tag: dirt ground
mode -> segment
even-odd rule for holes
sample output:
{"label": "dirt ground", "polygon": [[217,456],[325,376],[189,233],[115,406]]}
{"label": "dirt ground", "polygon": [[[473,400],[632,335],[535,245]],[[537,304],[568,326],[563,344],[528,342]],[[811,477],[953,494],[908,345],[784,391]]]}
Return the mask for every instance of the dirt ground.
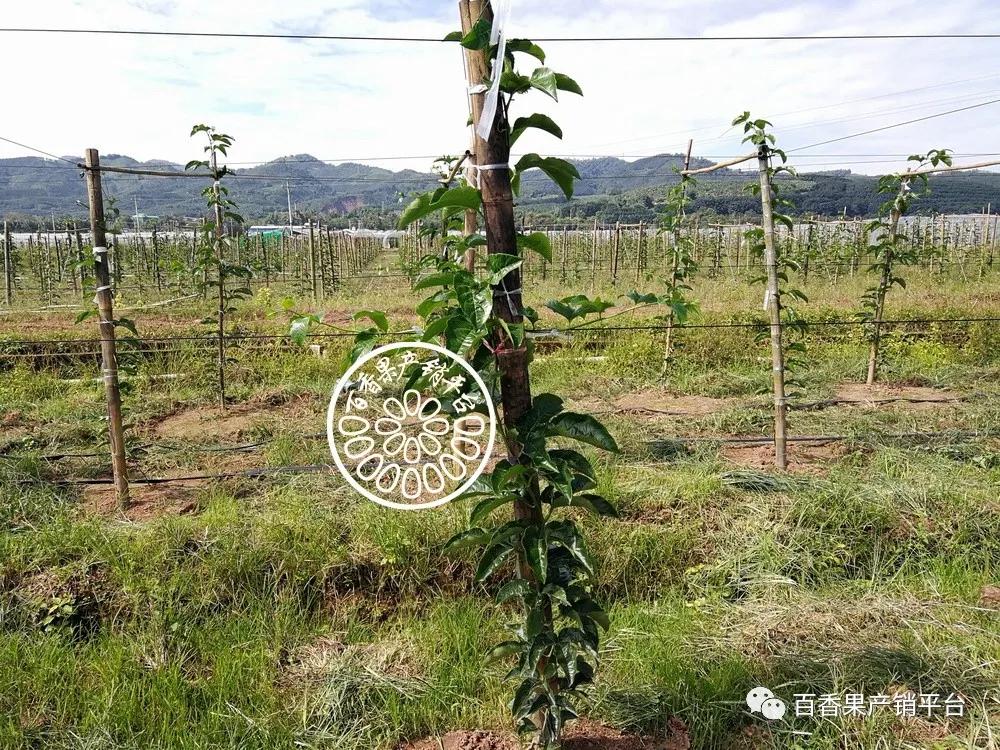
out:
{"label": "dirt ground", "polygon": [[205,485],[206,481],[192,481],[188,482],[164,484],[132,484],[129,491],[131,504],[124,514],[117,509],[114,485],[89,485],[83,490],[80,505],[82,511],[88,515],[110,518],[124,518],[134,522],[143,522],[170,515],[184,515],[197,512],[197,494]]}
{"label": "dirt ground", "polygon": [[155,438],[182,439],[234,439],[246,434],[259,425],[280,420],[284,424],[290,421],[315,421],[318,429],[325,427],[325,422],[312,407],[319,403],[309,394],[296,397],[281,393],[261,395],[247,403],[231,405],[223,412],[215,405],[202,405],[179,409],[165,416],[149,421],[140,427],[140,431]]}
{"label": "dirt ground", "polygon": [[872,408],[885,404],[904,404],[913,409],[930,408],[940,404],[956,403],[962,399],[959,395],[949,391],[930,387],[877,383],[871,386],[861,383],[846,382],[837,387],[835,398],[849,403],[843,405],[855,405]]}
{"label": "dirt ground", "polygon": [[724,411],[740,405],[740,400],[691,395],[674,395],[654,388],[621,395],[611,400],[588,398],[573,402],[573,408],[586,410],[590,413],[636,413],[667,416],[701,416]]}
{"label": "dirt ground", "polygon": [[[812,475],[824,475],[832,462],[844,456],[849,451],[843,442],[814,443],[789,442],[786,451],[787,468],[788,472]],[[720,455],[729,462],[742,468],[766,470],[774,468],[774,447],[772,443],[747,445],[726,445],[720,451]]]}
{"label": "dirt ground", "polygon": [[[562,746],[564,750],[689,750],[690,742],[686,726],[680,720],[672,718],[667,736],[661,737],[627,734],[598,722],[586,719],[577,720],[567,729]],[[400,746],[399,750],[519,750],[523,747],[512,734],[480,730],[453,731],[441,737],[431,737]]]}

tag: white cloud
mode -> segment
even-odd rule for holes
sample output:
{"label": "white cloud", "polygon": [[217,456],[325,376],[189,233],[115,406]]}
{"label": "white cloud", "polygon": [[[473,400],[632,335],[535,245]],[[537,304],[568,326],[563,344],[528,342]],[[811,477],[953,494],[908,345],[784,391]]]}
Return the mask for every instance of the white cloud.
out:
{"label": "white cloud", "polygon": [[[19,102],[15,116],[4,117],[0,134],[57,153],[79,153],[88,146],[141,158],[193,159],[200,147],[186,137],[192,123],[209,122],[237,137],[233,161],[255,161],[305,151],[321,158],[427,155],[464,150],[466,141],[464,85],[459,51],[452,45],[60,35],[4,34],[0,40],[0,64],[6,72],[5,102]],[[1000,71],[988,78],[1000,49],[998,40],[546,43],[550,65],[575,77],[586,91],[583,100],[567,94],[555,105],[538,93],[519,105],[553,114],[567,133],[562,145],[544,136],[526,136],[518,147],[545,152],[632,155],[681,150],[690,135],[697,154],[721,155],[741,152],[738,135],[727,128],[732,117],[745,109],[773,120],[781,145],[793,147],[1000,97]],[[1000,7],[982,0],[935,3],[918,0],[706,3],[693,0],[611,0],[535,3],[515,2],[512,34],[529,36],[925,33],[1000,28]],[[53,0],[5,7],[5,25],[247,32],[289,31],[439,37],[457,23],[435,3],[405,4],[393,1],[320,0],[201,3],[191,0]],[[899,154],[945,146],[962,153],[998,151],[992,131],[1000,104],[814,149],[817,154]],[[837,162],[870,160],[854,156],[808,160],[833,169]],[[857,171],[881,172],[893,165],[856,163]],[[25,151],[0,143],[0,156],[24,155]],[[380,165],[426,168],[427,160]],[[99,76],[98,104],[91,102],[93,75]],[[909,91],[950,81],[963,81],[952,86]]]}

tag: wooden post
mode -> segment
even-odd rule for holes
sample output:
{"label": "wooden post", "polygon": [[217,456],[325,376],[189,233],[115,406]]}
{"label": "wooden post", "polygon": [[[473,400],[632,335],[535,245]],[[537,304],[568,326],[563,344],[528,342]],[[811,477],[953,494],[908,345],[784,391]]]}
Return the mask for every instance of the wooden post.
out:
{"label": "wooden post", "polygon": [[644,222],[640,221],[638,233],[636,256],[635,265],[636,263],[635,274],[635,283],[638,284],[640,280],[641,269],[643,271],[645,258],[644,249]]}
{"label": "wooden post", "polygon": [[120,391],[119,383],[110,275],[106,242],[104,207],[101,183],[99,152],[95,149],[87,149],[85,155],[86,174],[93,253],[95,261],[96,301],[98,308],[102,358],[102,378],[105,388],[108,408],[111,455],[117,506],[121,510],[127,509],[130,503],[127,465],[125,454]]}
{"label": "wooden post", "polygon": [[[482,81],[488,77],[487,62],[484,55],[474,53],[463,48],[467,81]],[[459,2],[459,9],[463,35],[469,32],[482,13],[482,0],[469,0],[469,2]],[[476,210],[465,210],[463,231],[467,237],[478,232],[478,216]],[[476,248],[467,248],[465,255],[465,269],[470,272],[474,272],[476,260]],[[471,185],[477,185],[475,162],[471,161],[465,170],[466,181]],[[473,131],[470,135],[470,152],[474,153],[476,148],[476,136]],[[470,97],[469,104],[470,115],[472,113],[473,105]],[[474,129],[476,120],[474,119],[470,129]]]}
{"label": "wooden post", "polygon": [[598,218],[595,216],[593,228],[593,238],[591,248],[591,270],[590,291],[592,295],[594,293],[594,289],[596,273],[598,242]]}
{"label": "wooden post", "polygon": [[782,340],[781,307],[777,266],[777,256],[774,232],[773,197],[769,166],[770,159],[766,146],[759,148],[758,159],[762,206],[762,226],[764,234],[765,259],[767,275],[766,308],[769,317],[772,354],[772,374],[775,415],[774,428],[775,465],[783,471],[786,467],[786,418],[787,406],[785,397],[784,362]]}
{"label": "wooden post", "polygon": [[816,218],[813,216],[812,220],[808,223],[806,245],[802,267],[803,285],[808,284],[809,266],[810,257],[812,252],[813,244],[813,237]]}
{"label": "wooden post", "polygon": [[3,231],[4,263],[5,299],[7,307],[12,306],[14,273],[12,258],[11,237],[8,222],[4,221]]}
{"label": "wooden post", "polygon": [[[515,347],[509,340],[499,338],[494,343],[499,374],[503,420],[507,442],[508,460],[514,464],[519,463],[522,447],[516,440],[516,428],[532,404],[528,367],[528,351],[523,343]],[[479,171],[479,185],[482,195],[488,254],[520,255],[516,240],[516,231],[509,169],[495,168]],[[477,165],[505,165],[509,163],[510,149],[507,138],[509,130],[505,110],[502,106],[497,109],[488,138],[484,140],[474,133],[475,145],[473,152]],[[510,326],[523,324],[521,274],[519,269],[513,269],[493,287],[493,314]],[[543,521],[538,486],[528,489],[529,498],[515,500],[513,509],[515,520],[528,519],[533,525]],[[476,92],[471,97],[473,123],[478,123],[483,111],[485,92]],[[470,51],[471,71],[486,71],[487,63],[484,51]],[[519,566],[522,578],[534,582],[534,574],[523,553],[519,551]],[[469,0],[460,0],[460,18],[467,15],[473,24],[479,19],[472,14]],[[484,3],[479,17],[491,24],[493,13],[489,3]],[[482,79],[473,78],[468,80],[469,87],[477,87],[483,83]]]}
{"label": "wooden post", "polygon": [[566,262],[568,239],[568,226],[564,224],[561,235],[560,264],[560,283],[565,284],[566,280]]}
{"label": "wooden post", "polygon": [[[888,238],[889,246],[884,253],[879,286],[876,294],[874,315],[872,320],[873,330],[870,346],[866,379],[866,384],[873,385],[877,376],[878,362],[886,295],[892,275],[893,252],[895,245],[901,213],[896,209],[897,200],[890,211],[890,221]],[[909,188],[908,181],[904,180],[900,186],[899,192],[900,196]]]}
{"label": "wooden post", "polygon": [[[682,183],[681,187],[682,193],[682,213],[677,217],[672,233],[672,266],[670,287],[673,292],[679,281],[681,242],[680,231],[680,223],[683,219],[683,201],[686,196],[686,183]],[[666,375],[672,350],[672,333],[675,321],[675,313],[672,305],[668,311],[668,313],[661,377]],[[693,139],[689,139],[683,167],[683,172],[689,169],[691,153],[693,145]]]}
{"label": "wooden post", "polygon": [[309,271],[311,286],[312,299],[314,303],[318,301],[318,289],[316,273],[316,263],[315,242],[313,221],[310,218],[308,222],[309,235],[308,240],[309,262]]}
{"label": "wooden post", "polygon": [[217,371],[219,390],[219,407],[224,410],[226,405],[225,370],[225,285],[224,262],[224,216],[222,204],[220,176],[217,164],[217,156],[214,148],[211,152],[211,168],[213,176],[214,217],[214,243],[218,277],[217,302]]}
{"label": "wooden post", "polygon": [[335,291],[338,289],[339,281],[337,259],[337,255],[335,247],[334,240],[331,228],[328,222],[326,230],[328,250],[329,252],[331,279],[331,291]]}
{"label": "wooden post", "polygon": [[613,242],[612,247],[612,258],[611,262],[612,278],[612,285],[615,286],[617,282],[620,246],[620,237],[621,235],[620,222],[616,222]]}

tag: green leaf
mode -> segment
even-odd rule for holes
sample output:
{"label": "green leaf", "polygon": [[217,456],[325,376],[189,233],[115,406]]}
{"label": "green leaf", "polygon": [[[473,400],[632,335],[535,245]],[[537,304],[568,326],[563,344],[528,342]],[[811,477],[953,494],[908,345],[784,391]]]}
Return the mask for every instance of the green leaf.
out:
{"label": "green leaf", "polygon": [[635,290],[633,290],[625,296],[636,304],[655,304],[661,301],[660,297],[654,293],[649,293],[643,294]]}
{"label": "green leaf", "polygon": [[547,260],[551,262],[553,258],[551,242],[547,234],[543,232],[534,232],[528,235],[518,234],[517,239],[517,245],[519,249],[530,249],[537,253]]}
{"label": "green leaf", "polygon": [[444,552],[449,552],[454,550],[472,546],[479,546],[486,543],[490,538],[490,534],[486,531],[480,528],[472,528],[456,534],[447,541],[444,547]]}
{"label": "green leaf", "polygon": [[546,574],[548,559],[547,551],[548,545],[544,530],[540,533],[538,527],[529,527],[525,532],[522,539],[527,561],[539,583],[544,583]]}
{"label": "green leaf", "polygon": [[468,356],[470,351],[479,345],[485,335],[485,330],[477,324],[463,317],[455,316],[449,319],[445,332],[446,348],[462,356]]}
{"label": "green leaf", "polygon": [[558,414],[562,411],[563,403],[562,398],[550,393],[542,393],[534,397],[529,411],[523,416],[518,426],[519,432],[528,433],[537,426],[547,424]]}
{"label": "green leaf", "polygon": [[555,72],[544,65],[535,69],[530,76],[530,81],[531,87],[541,91],[555,100],[558,100],[558,84]]}
{"label": "green leaf", "polygon": [[518,256],[505,253],[493,253],[488,256],[487,264],[490,272],[490,284],[497,284],[509,273],[521,265],[522,261]]}
{"label": "green leaf", "polygon": [[560,496],[553,499],[552,508],[565,507],[581,507],[594,513],[601,516],[612,517],[619,517],[618,511],[611,503],[601,496],[594,494],[586,494],[582,495],[575,495],[570,499],[564,496]]}
{"label": "green leaf", "polygon": [[114,325],[117,327],[121,327],[127,330],[135,336],[138,337],[138,333],[134,321],[123,317],[114,321]]}
{"label": "green leaf", "polygon": [[563,131],[551,118],[543,114],[536,113],[526,117],[519,117],[513,124],[510,136],[510,144],[513,145],[522,134],[529,128],[537,128],[549,133],[560,139],[563,137]]}
{"label": "green leaf", "polygon": [[592,314],[600,314],[614,306],[613,302],[604,301],[599,298],[592,299],[582,294],[567,296],[560,300],[552,300],[545,303],[546,307],[569,321]]}
{"label": "green leaf", "polygon": [[594,562],[589,552],[584,545],[575,526],[570,522],[566,521],[548,522],[551,539],[557,542],[579,562],[590,576],[594,574]]}
{"label": "green leaf", "polygon": [[620,452],[617,444],[605,427],[594,416],[570,412],[563,412],[552,419],[547,428],[547,434],[551,436],[559,436],[571,438],[613,452]]}
{"label": "green leaf", "polygon": [[533,56],[541,62],[545,63],[545,52],[536,44],[527,39],[518,38],[509,40],[507,44],[508,51],[525,53]]}
{"label": "green leaf", "polygon": [[501,83],[500,87],[503,92],[514,94],[523,93],[527,91],[531,88],[531,82],[528,77],[516,73],[510,70],[505,70],[501,76]]}
{"label": "green leaf", "polygon": [[496,596],[496,602],[499,604],[505,602],[514,597],[523,598],[533,593],[534,589],[530,583],[523,579],[515,579],[504,585],[499,591]]}
{"label": "green leaf", "polygon": [[410,203],[403,212],[398,223],[399,228],[403,228],[437,211],[447,209],[462,209],[479,210],[481,206],[481,195],[478,189],[466,185],[458,187],[421,194]]}
{"label": "green leaf", "polygon": [[461,31],[452,31],[444,37],[442,41],[449,42],[461,42],[463,38],[463,35]]}
{"label": "green leaf", "polygon": [[557,88],[562,91],[565,91],[583,96],[583,91],[575,80],[563,74],[557,73],[555,75]]}
{"label": "green leaf", "polygon": [[554,157],[543,158],[535,152],[523,155],[515,167],[517,180],[526,171],[533,168],[537,168],[541,170],[560,187],[567,199],[571,198],[573,194],[574,180],[580,179],[580,175],[576,167],[568,161]]}
{"label": "green leaf", "polygon": [[84,310],[77,315],[74,321],[74,324],[78,324],[84,321],[89,318],[97,315],[98,311],[94,308],[90,308]]}
{"label": "green leaf", "polygon": [[512,552],[514,547],[508,544],[494,544],[485,551],[476,572],[475,577],[476,582],[482,582],[495,572],[506,560]]}
{"label": "green leaf", "polygon": [[519,652],[523,650],[525,645],[522,641],[510,640],[501,643],[494,647],[485,656],[487,662],[492,662]]}
{"label": "green leaf", "polygon": [[530,708],[533,698],[533,691],[536,683],[535,679],[527,678],[518,687],[510,704],[510,708],[515,718],[519,719],[530,713]]}
{"label": "green leaf", "polygon": [[345,364],[349,365],[372,350],[375,346],[378,340],[378,336],[375,332],[369,331],[365,331],[357,334],[354,340],[354,344],[345,359]]}
{"label": "green leaf", "polygon": [[489,46],[492,24],[484,18],[479,18],[471,29],[461,40],[461,45],[467,49],[476,50],[484,50]]}
{"label": "green leaf", "polygon": [[454,284],[454,272],[443,272],[430,275],[419,280],[413,287],[414,292],[423,289],[438,286],[445,286]]}
{"label": "green leaf", "polygon": [[610,620],[606,612],[595,602],[591,599],[585,599],[574,604],[574,609],[582,616],[590,619],[597,623],[606,631],[610,628]]}
{"label": "green leaf", "polygon": [[289,335],[293,342],[299,345],[304,345],[308,337],[312,322],[311,317],[307,316],[294,319],[291,323]]}
{"label": "green leaf", "polygon": [[494,510],[518,499],[517,495],[507,494],[492,497],[488,497],[477,504],[470,515],[470,525],[474,524],[478,524],[482,521]]}
{"label": "green leaf", "polygon": [[389,325],[387,317],[385,313],[381,311],[369,310],[362,310],[355,313],[351,318],[356,321],[363,319],[371,320],[380,331],[384,333],[388,331]]}

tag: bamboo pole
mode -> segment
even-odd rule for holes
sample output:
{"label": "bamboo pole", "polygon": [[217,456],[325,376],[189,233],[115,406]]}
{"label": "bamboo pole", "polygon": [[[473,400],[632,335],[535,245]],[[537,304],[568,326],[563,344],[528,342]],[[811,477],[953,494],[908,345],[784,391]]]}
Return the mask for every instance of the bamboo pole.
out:
{"label": "bamboo pole", "polygon": [[594,293],[594,289],[596,273],[598,242],[598,220],[595,215],[593,227],[593,237],[591,245],[591,268],[590,291],[592,295]]}
{"label": "bamboo pole", "polygon": [[[682,182],[681,188],[682,192],[681,212],[672,232],[672,241],[673,245],[671,279],[671,290],[677,289],[678,280],[681,247],[680,242],[680,223],[683,219],[683,202],[686,195],[686,184]],[[666,375],[672,350],[672,336],[675,320],[675,313],[672,305],[668,311],[666,335],[661,373],[661,378]],[[693,143],[693,139],[689,139],[682,174],[688,170]]]}
{"label": "bamboo pole", "polygon": [[783,471],[787,467],[786,450],[786,426],[787,406],[785,394],[784,367],[784,355],[782,341],[781,306],[778,281],[777,258],[774,233],[773,196],[770,174],[770,159],[768,149],[764,145],[758,152],[758,161],[762,207],[762,226],[764,234],[765,256],[767,275],[766,309],[770,320],[770,332],[772,355],[772,375],[774,406],[774,430],[775,466]]}
{"label": "bamboo pole", "polygon": [[101,182],[99,155],[97,149],[87,149],[85,155],[90,224],[95,264],[96,290],[102,358],[102,377],[105,387],[109,420],[109,435],[112,465],[117,507],[121,510],[127,509],[130,503],[127,465],[125,453],[113,310],[113,302],[106,241],[104,207]]}
{"label": "bamboo pole", "polygon": [[[475,55],[463,48],[463,60],[465,64],[466,80],[471,81],[482,81],[488,77],[485,58],[481,55]],[[468,33],[482,13],[482,0],[471,0],[466,3],[459,3],[459,8],[463,35]],[[476,210],[466,209],[464,216],[464,225],[463,230],[466,237],[478,233],[478,216]],[[464,260],[466,271],[474,272],[476,260],[476,247],[466,248]],[[471,185],[477,185],[477,177],[474,160],[470,159],[465,170],[466,181]],[[475,153],[476,137],[474,132],[470,132],[470,153]],[[473,110],[471,94],[468,103],[470,117]],[[474,119],[469,130],[475,128]]]}
{"label": "bamboo pole", "polygon": [[[873,332],[870,345],[866,378],[866,384],[873,385],[877,376],[878,362],[885,306],[885,300],[892,275],[893,252],[895,245],[901,213],[897,208],[898,198],[890,210],[890,220],[888,241],[889,245],[883,257],[879,288],[876,294],[875,307],[873,319]],[[900,198],[909,187],[908,180],[904,178],[901,182],[899,190]]]}
{"label": "bamboo pole", "polygon": [[217,371],[219,391],[219,405],[224,411],[226,404],[225,361],[225,284],[224,261],[224,231],[223,222],[224,218],[221,193],[220,175],[217,164],[217,156],[214,147],[211,152],[210,163],[213,176],[212,190],[215,204],[214,209],[215,218],[214,235],[215,255],[218,275],[217,304]]}
{"label": "bamboo pole", "polygon": [[4,265],[5,299],[7,307],[12,306],[13,293],[14,271],[12,259],[11,237],[8,222],[4,221],[3,229]]}
{"label": "bamboo pole", "polygon": [[315,243],[313,221],[309,218],[308,225],[309,232],[308,239],[309,271],[311,286],[312,299],[315,304],[318,299],[318,288],[316,274],[316,260]]}

